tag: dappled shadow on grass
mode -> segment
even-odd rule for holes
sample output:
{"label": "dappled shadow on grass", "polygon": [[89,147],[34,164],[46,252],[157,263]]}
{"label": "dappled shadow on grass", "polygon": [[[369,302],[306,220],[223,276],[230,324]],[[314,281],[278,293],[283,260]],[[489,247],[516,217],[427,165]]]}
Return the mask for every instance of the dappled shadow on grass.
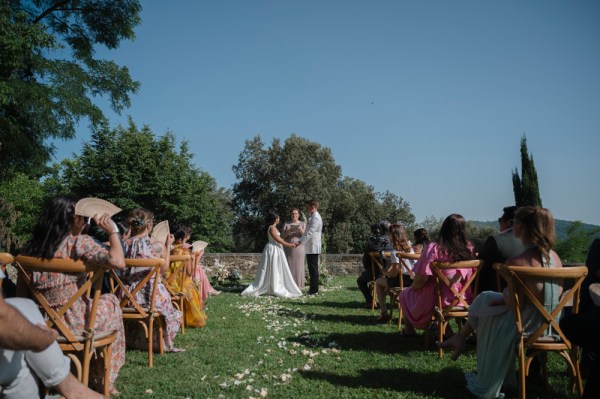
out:
{"label": "dappled shadow on grass", "polygon": [[383,331],[375,331],[351,333],[333,333],[316,338],[310,335],[286,338],[292,342],[297,342],[310,347],[318,347],[329,348],[330,343],[334,342],[335,346],[345,351],[348,350],[370,352],[374,352],[386,354],[405,354],[419,350],[425,350],[424,340],[422,334],[415,337],[403,337],[396,332],[396,329],[389,332]]}
{"label": "dappled shadow on grass", "polygon": [[327,307],[343,309],[351,309],[366,310],[364,301],[358,301],[352,300],[354,301],[346,301],[342,302],[338,301],[316,301],[296,302],[300,306]]}
{"label": "dappled shadow on grass", "polygon": [[434,396],[448,398],[459,398],[472,397],[466,388],[464,383],[463,370],[454,367],[432,372],[419,372],[402,368],[393,368],[387,369],[377,368],[361,370],[358,375],[351,376],[338,374],[333,372],[310,371],[301,373],[303,377],[308,379],[328,381],[331,385],[353,388],[384,389],[388,391],[401,392],[412,395]]}

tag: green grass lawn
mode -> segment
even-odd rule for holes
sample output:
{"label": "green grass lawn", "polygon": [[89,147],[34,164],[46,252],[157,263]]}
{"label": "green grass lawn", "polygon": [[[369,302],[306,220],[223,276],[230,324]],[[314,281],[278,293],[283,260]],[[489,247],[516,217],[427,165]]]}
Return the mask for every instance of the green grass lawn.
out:
{"label": "green grass lawn", "polygon": [[[176,337],[176,346],[186,348],[187,352],[155,356],[153,369],[147,368],[147,353],[128,350],[125,364],[116,383],[124,398],[349,398],[469,398],[462,373],[475,370],[476,364],[473,344],[469,346],[466,353],[456,362],[451,362],[449,354],[439,361],[435,348],[425,348],[423,334],[412,338],[399,335],[396,324],[378,324],[375,320],[378,313],[362,308],[363,299],[355,284],[355,277],[335,277],[330,288],[323,288],[319,296],[294,299],[279,299],[271,297],[247,298],[239,295],[243,287],[223,287],[223,294],[207,299],[208,324],[202,329],[187,328],[185,335]],[[547,392],[532,384],[528,384],[528,398],[573,398],[568,387],[566,368],[558,356],[549,356],[549,367],[551,391]]]}

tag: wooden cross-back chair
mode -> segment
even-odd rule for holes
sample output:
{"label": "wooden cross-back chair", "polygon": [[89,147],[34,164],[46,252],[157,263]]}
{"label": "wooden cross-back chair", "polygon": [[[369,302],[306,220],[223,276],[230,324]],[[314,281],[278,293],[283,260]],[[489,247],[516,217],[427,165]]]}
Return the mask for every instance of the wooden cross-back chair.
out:
{"label": "wooden cross-back chair", "polygon": [[397,303],[399,315],[398,322],[398,331],[401,331],[403,313],[401,304],[397,301],[397,297],[399,293],[405,289],[404,284],[404,273],[406,270],[407,274],[413,273],[408,267],[404,261],[414,261],[419,260],[420,254],[412,253],[405,253],[397,252],[396,254],[400,261],[401,268],[400,268],[398,277],[399,281],[399,287],[387,288],[390,295],[390,323],[393,318],[393,310]]}
{"label": "wooden cross-back chair", "polygon": [[[193,276],[194,269],[192,264],[194,257],[188,254],[186,255],[170,255],[170,264],[182,262],[178,270],[170,274],[168,278],[164,278],[164,284],[171,296],[171,300],[175,308],[181,311],[182,315],[181,320],[181,334],[184,335],[185,331],[186,318],[185,305],[186,298],[184,292],[182,291],[186,276],[186,270],[189,266]],[[180,282],[179,286],[179,290],[174,289],[174,284],[178,277]]]}
{"label": "wooden cross-back chair", "polygon": [[[158,353],[164,354],[163,329],[163,324],[164,318],[160,312],[155,309],[155,304],[158,286],[160,279],[160,270],[165,260],[158,258],[141,258],[137,259],[125,258],[126,268],[148,268],[150,269],[133,290],[129,290],[128,287],[114,270],[110,270],[110,280],[111,292],[121,298],[120,305],[123,315],[124,321],[137,321],[143,326],[148,344],[148,363],[150,368],[153,367],[153,330],[155,322],[158,326]],[[150,305],[146,307],[140,305],[135,298],[136,294],[152,282],[150,301]]]}
{"label": "wooden cross-back chair", "polygon": [[[541,356],[543,382],[547,385],[546,352],[556,352],[564,359],[568,366],[573,379],[573,391],[576,387],[580,397],[583,392],[582,380],[579,365],[579,355],[577,347],[567,338],[561,329],[558,320],[564,307],[572,304],[572,313],[578,313],[581,285],[587,274],[587,267],[583,266],[556,268],[546,268],[515,266],[506,266],[502,264],[495,264],[495,268],[507,282],[510,296],[513,300],[511,311],[515,314],[517,333],[517,346],[519,365],[519,398],[524,399],[526,395],[526,379],[533,357]],[[568,291],[563,292],[558,304],[550,310],[540,301],[528,287],[527,283],[538,283],[547,281],[560,282],[571,287]],[[529,301],[544,320],[537,329],[530,334],[526,334],[521,312],[524,302]],[[545,335],[549,328],[553,331],[553,335]]]}
{"label": "wooden cross-back chair", "polygon": [[[0,254],[0,266],[2,273],[6,274],[6,266],[14,262],[14,257],[9,253],[3,252],[1,253]],[[0,276],[0,289],[2,288],[3,282],[3,280]]]}
{"label": "wooden cross-back chair", "polygon": [[[104,379],[103,395],[109,396],[110,377],[109,376],[112,350],[112,346],[117,336],[117,331],[96,333],[94,329],[105,269],[99,269],[93,272],[87,272],[83,262],[70,259],[57,259],[46,260],[39,258],[19,255],[15,258],[17,270],[19,274],[18,278],[23,282],[47,319],[47,325],[60,333],[57,341],[60,347],[73,362],[76,368],[78,378],[83,384],[88,385],[91,359],[98,349],[103,357]],[[72,274],[88,273],[88,279],[67,302],[57,310],[53,309],[45,297],[34,285],[31,276],[31,272],[50,272]],[[88,295],[92,300],[92,306],[83,332],[77,332],[72,330],[62,317],[80,299]],[[80,362],[78,354],[83,357]]]}
{"label": "wooden cross-back chair", "polygon": [[[466,299],[466,294],[470,288],[474,296],[477,291],[477,286],[479,271],[485,262],[481,260],[467,260],[469,261],[449,262],[432,262],[430,265],[433,275],[436,287],[435,292],[436,297],[433,321],[437,323],[438,355],[440,359],[443,357],[443,351],[442,344],[447,325],[451,319],[455,319],[460,322],[466,321],[468,315],[468,310],[470,305]],[[443,304],[442,288],[446,287],[451,292],[452,297],[449,305],[445,306]],[[475,269],[469,278],[463,278],[459,271],[466,269]],[[462,283],[462,287],[459,291],[452,286],[460,281]],[[456,272],[450,277],[446,276],[452,271]],[[426,334],[426,339],[429,339],[428,334]]]}
{"label": "wooden cross-back chair", "polygon": [[376,285],[376,280],[378,276],[377,271],[383,269],[381,253],[374,251],[369,253],[371,264],[371,269],[372,279],[368,282],[368,286],[371,291],[372,299],[371,307],[371,311],[375,310],[376,302],[377,304]]}

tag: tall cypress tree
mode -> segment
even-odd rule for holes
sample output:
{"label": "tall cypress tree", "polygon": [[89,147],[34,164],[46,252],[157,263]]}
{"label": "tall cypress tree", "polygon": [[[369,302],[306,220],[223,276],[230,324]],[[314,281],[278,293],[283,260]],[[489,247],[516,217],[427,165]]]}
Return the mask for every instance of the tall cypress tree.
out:
{"label": "tall cypress tree", "polygon": [[541,198],[539,193],[538,180],[533,158],[528,152],[525,134],[521,139],[521,144],[520,148],[521,154],[521,178],[519,175],[517,168],[515,168],[512,174],[514,196],[516,206],[542,206]]}

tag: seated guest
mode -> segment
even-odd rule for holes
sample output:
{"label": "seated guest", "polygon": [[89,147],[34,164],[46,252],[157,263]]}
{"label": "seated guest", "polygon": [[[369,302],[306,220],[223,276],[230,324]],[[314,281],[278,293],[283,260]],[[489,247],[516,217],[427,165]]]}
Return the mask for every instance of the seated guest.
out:
{"label": "seated guest", "polygon": [[[413,269],[415,276],[411,286],[401,292],[398,297],[403,309],[406,325],[403,331],[404,335],[415,335],[415,328],[425,329],[432,320],[436,298],[434,278],[430,278],[433,273],[430,267],[431,262],[451,262],[475,259],[474,249],[466,234],[466,222],[462,215],[451,214],[443,222],[439,235],[439,239],[431,242],[425,246]],[[473,273],[472,269],[462,269],[455,271],[448,271],[444,273],[451,273],[450,277],[457,273],[461,273],[461,278],[456,281],[454,286],[457,291],[461,290],[464,282],[468,280]],[[447,287],[442,287],[443,305],[449,305],[453,295]],[[465,294],[465,298],[470,304],[473,294],[469,287]]]}
{"label": "seated guest", "polygon": [[[56,341],[58,333],[47,327],[43,316],[34,302],[24,298],[13,298],[5,300],[0,293],[0,397],[10,399],[26,399],[39,398],[38,380],[46,387],[54,389],[67,399],[104,398],[101,394],[93,391],[84,385],[70,373],[70,359],[64,355]],[[0,278],[5,278],[4,274],[0,270]]]}
{"label": "seated guest", "polygon": [[[512,300],[506,289],[503,293],[488,291],[479,294],[469,309],[469,317],[467,322],[458,334],[443,342],[442,347],[454,348],[453,360],[457,359],[464,350],[466,338],[475,330],[477,336],[477,373],[466,373],[467,389],[478,398],[498,398],[505,378],[509,377],[514,386],[514,370],[516,351],[517,333],[515,316],[506,305]],[[524,252],[506,261],[506,265],[539,268],[561,268],[562,264],[558,256],[552,249],[555,242],[555,224],[551,213],[545,208],[525,206],[518,209],[515,215],[513,228],[515,236],[521,240],[525,246]],[[528,289],[544,304],[553,307],[557,306],[562,290],[562,283],[555,282],[540,284],[533,282],[528,284]],[[520,297],[524,298],[521,311],[525,329],[524,335],[533,333],[544,320],[541,315],[523,293],[519,293]]]}
{"label": "seated guest", "polygon": [[415,254],[416,253],[421,253],[424,247],[430,240],[427,230],[424,228],[419,228],[413,232],[413,235],[415,240],[413,245],[412,246]]}
{"label": "seated guest", "polygon": [[222,292],[215,289],[211,284],[201,262],[202,257],[204,254],[204,249],[197,252],[201,256],[198,256],[193,280],[195,284],[198,288],[201,293],[201,298],[203,301],[209,296],[214,296],[218,295]]}
{"label": "seated guest", "polygon": [[598,338],[600,334],[600,239],[595,239],[590,247],[586,261],[588,273],[581,287],[579,314],[568,314],[560,320],[560,326],[567,338],[577,345],[582,348],[581,368],[583,372],[587,372],[586,383],[582,399],[600,398],[600,342]]}
{"label": "seated guest", "polygon": [[[172,233],[168,235],[165,243],[152,242],[149,236],[153,226],[153,213],[146,209],[138,208],[130,212],[127,219],[131,232],[130,237],[124,242],[126,258],[163,258],[165,262],[161,268],[161,273],[166,273],[169,268],[170,251],[166,251],[174,241]],[[180,327],[181,312],[173,307],[170,294],[163,283],[159,281],[154,304],[154,309],[161,313],[165,318],[164,341],[164,347],[167,352],[182,352],[183,349],[175,348],[173,341]],[[129,291],[133,291],[149,272],[150,268],[126,268],[122,275],[123,281]],[[127,328],[127,345],[144,350],[148,347],[146,337],[143,330],[135,327],[139,327],[137,323],[131,323]],[[134,295],[136,300],[142,307],[149,307],[154,282],[152,279]],[[153,347],[158,347],[158,341],[154,341]],[[157,340],[160,338],[158,333],[153,335]]]}
{"label": "seated guest", "polygon": [[492,266],[496,263],[504,263],[507,259],[512,258],[523,252],[525,248],[522,242],[513,233],[513,222],[515,213],[518,208],[515,206],[504,207],[502,216],[498,219],[500,230],[500,234],[488,237],[477,257],[483,260],[484,264],[479,273],[478,292],[489,291],[494,291],[498,290],[497,283],[497,275]]}
{"label": "seated guest", "polygon": [[[108,214],[94,216],[94,221],[108,236],[110,245],[108,249],[89,235],[81,233],[87,226],[87,218],[75,214],[75,206],[78,199],[71,196],[58,196],[46,203],[34,228],[32,239],[23,246],[22,254],[44,259],[61,258],[69,258],[83,261],[89,271],[100,268],[115,269],[124,269],[123,251],[116,226]],[[125,344],[124,331],[119,301],[113,294],[104,294],[100,296],[94,328],[96,332],[108,332],[117,331],[117,337],[112,348],[110,379],[110,391],[114,394],[119,394],[113,386],[119,371],[125,360]],[[80,275],[51,272],[34,272],[32,276],[33,285],[43,294],[53,309],[58,310],[74,295],[85,281],[86,273]],[[76,333],[83,333],[87,315],[91,311],[92,299],[82,295],[74,306],[64,314],[63,319]],[[93,365],[90,371],[90,385],[97,390],[102,390],[104,375],[102,361],[99,357],[93,360]]]}
{"label": "seated guest", "polygon": [[[193,268],[191,262],[171,262],[169,269],[165,274],[166,280],[170,279],[169,283],[175,292],[182,292],[185,296],[185,320],[187,326],[202,327],[206,324],[207,317],[204,311],[204,303],[200,296],[198,289],[192,280]],[[187,242],[191,235],[191,227],[182,224],[175,227],[173,235],[174,239],[173,247],[171,251],[171,255],[190,255],[190,246]],[[187,269],[182,273],[181,267]]]}
{"label": "seated guest", "polygon": [[377,278],[381,276],[381,272],[377,266],[374,270],[375,272],[375,276],[373,276],[370,253],[371,252],[391,251],[393,249],[388,236],[389,222],[383,220],[380,224],[372,224],[371,229],[372,235],[368,238],[363,255],[362,261],[364,269],[360,276],[357,279],[357,284],[363,295],[366,302],[365,307],[370,309],[373,299],[372,292],[368,285],[369,282],[373,280],[373,277]]}
{"label": "seated guest", "polygon": [[405,253],[414,253],[410,242],[407,237],[404,227],[400,224],[392,224],[389,228],[389,234],[393,250],[391,251],[390,266],[382,270],[382,275],[376,281],[376,291],[380,309],[380,315],[377,321],[382,321],[386,322],[390,320],[390,316],[387,311],[386,296],[386,291],[390,288],[399,287],[399,273],[406,274],[412,278],[414,274],[412,271],[414,261],[405,259],[401,261],[406,265],[406,269],[400,264],[400,260],[397,255],[398,252]]}

